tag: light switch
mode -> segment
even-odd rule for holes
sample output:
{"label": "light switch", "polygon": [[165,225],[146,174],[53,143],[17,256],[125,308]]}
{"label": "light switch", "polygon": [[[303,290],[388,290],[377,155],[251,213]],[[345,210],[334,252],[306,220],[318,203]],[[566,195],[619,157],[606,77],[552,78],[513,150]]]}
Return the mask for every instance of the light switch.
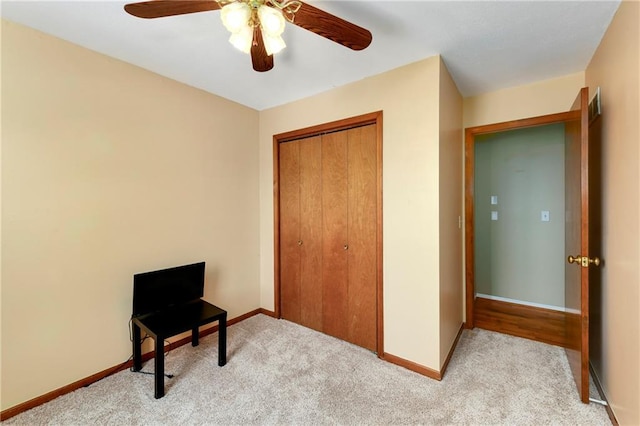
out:
{"label": "light switch", "polygon": [[491,205],[497,205],[498,203],[498,197],[496,195],[492,195],[490,198],[491,202]]}
{"label": "light switch", "polygon": [[550,220],[550,215],[549,211],[541,211],[541,221],[545,222],[549,222]]}
{"label": "light switch", "polygon": [[496,211],[491,211],[491,220],[493,221],[497,221],[498,219],[498,212]]}

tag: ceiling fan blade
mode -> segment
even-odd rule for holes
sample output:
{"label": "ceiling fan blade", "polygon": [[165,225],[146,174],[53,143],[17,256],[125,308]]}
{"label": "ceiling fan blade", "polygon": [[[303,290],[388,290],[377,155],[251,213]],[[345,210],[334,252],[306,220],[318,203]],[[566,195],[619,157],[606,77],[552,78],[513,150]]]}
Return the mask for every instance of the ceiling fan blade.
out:
{"label": "ceiling fan blade", "polygon": [[253,41],[251,49],[251,56],[253,68],[255,71],[262,72],[268,71],[272,69],[274,65],[273,55],[268,55],[265,46],[261,31],[258,25],[254,27]]}
{"label": "ceiling fan blade", "polygon": [[198,1],[192,0],[153,0],[149,1],[128,4],[124,6],[125,11],[134,16],[142,18],[154,18],[186,14],[220,9],[220,5],[217,1],[213,0]]}
{"label": "ceiling fan blade", "polygon": [[302,5],[295,15],[293,22],[294,24],[347,47],[354,50],[362,50],[369,46],[372,40],[372,36],[370,32],[365,29],[301,1]]}

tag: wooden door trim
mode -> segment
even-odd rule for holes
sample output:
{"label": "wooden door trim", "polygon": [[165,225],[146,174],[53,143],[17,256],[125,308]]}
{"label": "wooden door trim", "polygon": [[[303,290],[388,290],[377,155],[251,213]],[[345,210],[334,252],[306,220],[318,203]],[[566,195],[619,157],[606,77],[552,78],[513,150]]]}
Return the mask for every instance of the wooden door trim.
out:
{"label": "wooden door trim", "polygon": [[379,358],[384,354],[383,307],[383,268],[382,237],[383,233],[382,202],[382,164],[383,112],[378,111],[361,115],[273,135],[273,180],[274,218],[274,309],[276,318],[281,318],[280,249],[280,204],[279,191],[280,187],[279,176],[279,147],[281,143],[303,138],[372,124],[376,124],[376,155],[377,159],[376,172],[377,211],[376,216],[377,221],[376,255],[377,264],[376,279],[377,283],[376,294],[376,351]]}
{"label": "wooden door trim", "polygon": [[475,201],[474,195],[475,159],[475,138],[479,135],[551,124],[579,120],[581,115],[578,110],[565,112],[503,122],[465,128],[465,175],[464,179],[465,185],[464,191],[465,203],[465,310],[466,315],[465,328],[474,328],[475,275],[474,267],[475,263],[474,215]]}
{"label": "wooden door trim", "polygon": [[274,135],[274,144],[281,143],[303,138],[352,128],[372,124],[381,125],[382,121],[382,111],[378,111],[371,113],[347,118],[335,121],[308,127]]}

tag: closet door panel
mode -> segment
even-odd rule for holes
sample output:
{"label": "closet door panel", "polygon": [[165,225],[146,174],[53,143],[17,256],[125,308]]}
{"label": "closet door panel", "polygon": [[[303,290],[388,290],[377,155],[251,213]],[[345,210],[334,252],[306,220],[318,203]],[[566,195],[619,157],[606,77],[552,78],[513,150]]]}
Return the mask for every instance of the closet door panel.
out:
{"label": "closet door panel", "polygon": [[281,312],[282,318],[299,323],[301,315],[301,295],[300,290],[301,268],[300,248],[298,244],[300,237],[300,142],[288,142],[281,144],[279,148],[280,210],[280,266]]}
{"label": "closet door panel", "polygon": [[376,129],[375,124],[352,129],[348,131],[348,235],[349,242],[348,257],[348,307],[349,341],[372,351],[376,350],[377,287],[376,282],[377,267],[376,262],[377,202],[376,174],[377,170]]}
{"label": "closet door panel", "polygon": [[323,309],[323,332],[344,340],[348,340],[348,306],[347,219],[348,206],[347,193],[347,132],[342,131],[328,134],[322,136],[322,200],[323,222],[323,265],[322,269],[323,297],[322,303]]}
{"label": "closet door panel", "polygon": [[319,136],[300,140],[300,232],[301,278],[300,287],[301,319],[300,324],[322,332],[323,299],[322,276],[322,256],[323,252],[322,243],[322,151],[321,138]]}

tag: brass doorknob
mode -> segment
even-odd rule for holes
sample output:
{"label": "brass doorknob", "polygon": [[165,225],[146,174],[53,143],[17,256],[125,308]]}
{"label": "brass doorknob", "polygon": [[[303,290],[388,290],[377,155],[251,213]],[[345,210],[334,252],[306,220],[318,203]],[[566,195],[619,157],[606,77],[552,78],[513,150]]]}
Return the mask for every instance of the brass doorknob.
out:
{"label": "brass doorknob", "polygon": [[298,240],[297,244],[299,245],[297,246],[301,246],[303,244],[302,240]]}
{"label": "brass doorknob", "polygon": [[582,259],[582,256],[579,255],[575,257],[570,255],[569,257],[568,255],[568,263],[575,263],[580,264]]}
{"label": "brass doorknob", "polygon": [[343,247],[344,250],[348,250],[349,247],[348,244],[345,244]]}
{"label": "brass doorknob", "polygon": [[588,267],[590,264],[594,264],[595,266],[599,266],[601,262],[601,261],[598,257],[590,258],[586,257],[588,256],[581,256],[579,255],[575,257],[570,255],[569,257],[568,255],[568,263],[575,263],[582,266],[583,267]]}

